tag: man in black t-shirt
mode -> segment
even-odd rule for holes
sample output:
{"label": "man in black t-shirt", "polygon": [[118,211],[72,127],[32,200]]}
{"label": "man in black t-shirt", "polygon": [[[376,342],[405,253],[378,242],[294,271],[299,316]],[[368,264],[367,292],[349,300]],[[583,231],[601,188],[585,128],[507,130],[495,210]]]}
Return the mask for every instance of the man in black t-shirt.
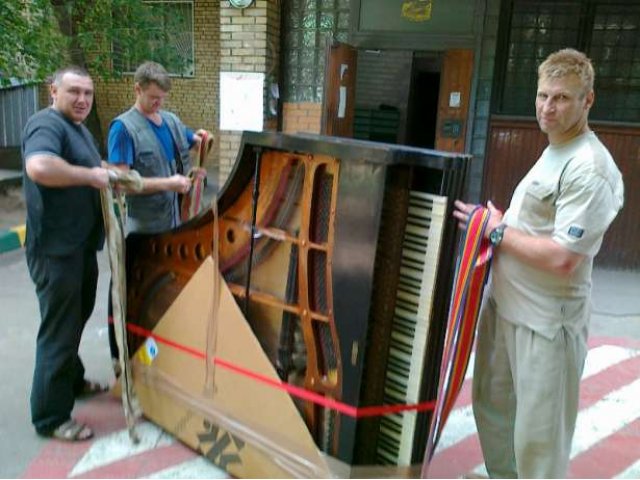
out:
{"label": "man in black t-shirt", "polygon": [[96,251],[102,248],[104,236],[99,189],[108,186],[110,172],[101,166],[101,158],[94,139],[82,122],[87,118],[92,106],[94,89],[92,80],[86,70],[76,67],[67,67],[55,73],[51,87],[52,106],[36,113],[28,121],[23,132],[22,151],[24,166],[24,184],[27,212],[26,258],[31,277],[35,284],[40,307],[41,321],[37,338],[35,367],[31,396],[32,423],[39,434],[69,441],[86,440],[94,434],[89,427],[70,418],[75,398],[84,394],[105,390],[84,378],[84,368],[78,354],[83,329],[94,308],[98,274]]}

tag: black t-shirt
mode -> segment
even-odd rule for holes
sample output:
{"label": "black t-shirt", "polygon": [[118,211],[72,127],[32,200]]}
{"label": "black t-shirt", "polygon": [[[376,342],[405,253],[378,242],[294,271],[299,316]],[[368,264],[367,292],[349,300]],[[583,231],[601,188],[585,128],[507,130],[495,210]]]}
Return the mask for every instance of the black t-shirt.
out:
{"label": "black t-shirt", "polygon": [[[80,248],[100,249],[104,241],[104,233],[99,190],[86,186],[64,187],[47,187],[34,182],[24,173],[25,196],[27,207],[27,248],[36,247],[43,253],[55,255],[66,255]],[[56,156],[73,165],[89,167],[100,166],[101,158],[92,135],[84,125],[77,125],[52,108],[46,108],[33,115],[28,121],[23,131],[22,146],[23,161],[25,166],[31,156],[38,153]]]}

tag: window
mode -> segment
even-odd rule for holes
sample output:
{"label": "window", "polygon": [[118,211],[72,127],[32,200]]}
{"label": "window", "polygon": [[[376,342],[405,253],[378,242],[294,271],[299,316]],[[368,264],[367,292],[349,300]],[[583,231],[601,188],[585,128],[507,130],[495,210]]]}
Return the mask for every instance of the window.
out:
{"label": "window", "polygon": [[171,75],[187,77],[195,76],[194,45],[193,27],[194,23],[193,0],[159,0],[157,1],[145,1],[134,11],[114,11],[114,23],[122,25],[120,29],[122,33],[117,42],[113,42],[113,70],[122,73],[133,73],[139,64],[146,60],[152,60],[162,64]]}
{"label": "window", "polygon": [[287,0],[284,4],[284,30],[286,34],[284,42],[285,59],[284,68],[284,86],[283,97],[285,101],[296,102],[321,102],[323,95],[326,38],[331,36],[339,41],[346,42],[349,34],[349,12],[350,0]]}
{"label": "window", "polygon": [[640,0],[612,3],[606,0],[541,1],[521,0],[511,0],[502,13],[500,39],[497,66],[494,114],[535,116],[534,102],[537,85],[537,67],[552,52],[562,48],[572,47],[584,51],[592,60],[596,74],[595,87],[596,101],[590,115],[590,119],[624,122],[640,122]]}

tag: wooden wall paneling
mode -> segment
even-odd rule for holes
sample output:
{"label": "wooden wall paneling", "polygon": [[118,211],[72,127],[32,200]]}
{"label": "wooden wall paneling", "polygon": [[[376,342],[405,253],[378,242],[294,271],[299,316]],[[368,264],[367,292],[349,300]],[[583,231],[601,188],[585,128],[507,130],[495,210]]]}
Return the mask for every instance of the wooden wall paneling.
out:
{"label": "wooden wall paneling", "polygon": [[[625,206],[616,219],[607,233],[600,252],[596,259],[596,264],[604,267],[634,269],[640,268],[640,224],[636,208],[640,203],[640,127],[598,124],[593,122],[591,127],[610,151],[623,175],[625,186]],[[535,120],[521,119],[495,118],[491,121],[486,157],[488,162],[484,172],[482,198],[484,202],[490,198],[499,208],[506,209],[516,185],[537,159],[547,144],[546,136],[540,131]]]}
{"label": "wooden wall paneling", "polygon": [[[465,143],[467,124],[467,120],[473,71],[473,50],[463,49],[446,50],[443,63],[438,104],[437,126],[435,144],[435,149],[461,153],[465,152]],[[454,104],[457,98],[458,104]]]}

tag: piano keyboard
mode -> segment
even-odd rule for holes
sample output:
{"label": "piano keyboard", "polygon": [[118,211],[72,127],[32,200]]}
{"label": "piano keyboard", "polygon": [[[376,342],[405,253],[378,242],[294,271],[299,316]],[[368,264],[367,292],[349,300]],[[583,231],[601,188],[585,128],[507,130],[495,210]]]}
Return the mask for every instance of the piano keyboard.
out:
{"label": "piano keyboard", "polygon": [[[385,404],[418,404],[424,363],[438,260],[448,198],[411,190],[406,228],[404,233],[400,273],[391,335],[389,357],[385,382]],[[417,416],[416,411],[385,416],[381,418],[377,449],[378,462],[382,464],[409,465],[411,461]]]}

